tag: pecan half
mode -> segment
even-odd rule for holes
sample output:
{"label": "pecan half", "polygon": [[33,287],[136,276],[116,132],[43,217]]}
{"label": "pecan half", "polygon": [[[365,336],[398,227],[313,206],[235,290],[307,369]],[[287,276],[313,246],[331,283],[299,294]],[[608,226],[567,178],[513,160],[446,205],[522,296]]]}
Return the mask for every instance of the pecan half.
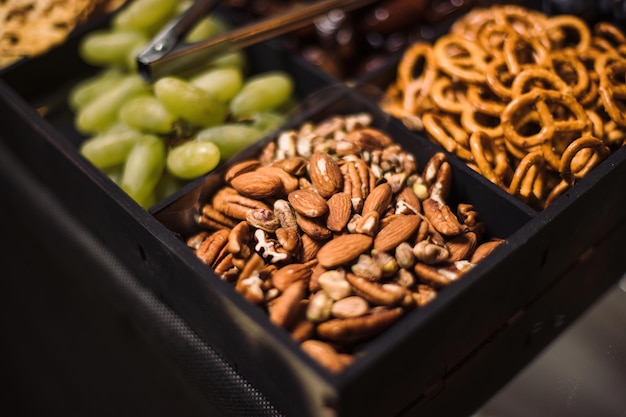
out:
{"label": "pecan half", "polygon": [[318,324],[316,331],[322,339],[341,344],[346,343],[351,344],[364,341],[379,334],[390,326],[403,316],[404,312],[403,308],[394,308],[378,310],[374,313],[352,318],[340,319],[332,319]]}

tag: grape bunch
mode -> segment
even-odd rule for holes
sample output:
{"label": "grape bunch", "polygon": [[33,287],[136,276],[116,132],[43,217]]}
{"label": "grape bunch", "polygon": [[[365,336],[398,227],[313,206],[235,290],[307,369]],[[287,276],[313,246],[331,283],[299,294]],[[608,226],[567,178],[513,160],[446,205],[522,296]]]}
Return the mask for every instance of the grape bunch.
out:
{"label": "grape bunch", "polygon": [[[92,32],[83,39],[78,52],[85,62],[99,68],[96,74],[81,81],[72,88],[68,97],[69,105],[74,112],[76,130],[86,137],[80,147],[81,154],[107,175],[145,209],[174,192],[187,182],[211,171],[223,161],[257,141],[281,124],[293,103],[293,80],[288,73],[278,70],[248,75],[246,57],[242,51],[225,53],[190,72],[162,77],[149,84],[137,73],[136,56],[165,24],[188,7],[190,3],[177,0],[135,0],[113,16],[109,27]],[[212,13],[198,21],[185,37],[184,42],[192,43],[211,37],[228,29],[227,23]]]}

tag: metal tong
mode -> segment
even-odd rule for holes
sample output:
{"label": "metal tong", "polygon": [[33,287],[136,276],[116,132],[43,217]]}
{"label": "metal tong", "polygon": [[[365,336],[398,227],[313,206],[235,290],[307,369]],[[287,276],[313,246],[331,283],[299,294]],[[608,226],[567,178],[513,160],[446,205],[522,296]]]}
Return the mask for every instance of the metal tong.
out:
{"label": "metal tong", "polygon": [[206,40],[190,44],[182,43],[183,37],[199,19],[214,11],[219,4],[221,0],[196,0],[193,5],[166,26],[154,37],[150,43],[137,57],[138,72],[149,82],[163,76],[191,68],[220,54],[240,49],[269,39],[309,25],[322,16],[332,11],[337,10],[347,12],[372,3],[377,0],[322,0],[305,6],[295,7],[281,14],[252,23]]}

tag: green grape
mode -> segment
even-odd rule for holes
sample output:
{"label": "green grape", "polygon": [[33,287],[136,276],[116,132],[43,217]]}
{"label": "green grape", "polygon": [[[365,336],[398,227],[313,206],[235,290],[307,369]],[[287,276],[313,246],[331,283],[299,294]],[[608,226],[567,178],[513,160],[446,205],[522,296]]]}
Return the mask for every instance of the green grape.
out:
{"label": "green grape", "polygon": [[157,200],[161,200],[173,194],[179,190],[186,182],[174,176],[166,170],[165,170],[159,182],[155,188],[154,194]]}
{"label": "green grape", "polygon": [[239,124],[231,123],[204,129],[199,131],[193,136],[193,140],[200,142],[210,142],[214,144],[219,148],[222,160],[226,160],[241,150],[254,143],[263,137],[263,132],[253,127],[243,124]]}
{"label": "green grape", "polygon": [[233,99],[230,103],[230,112],[236,118],[247,117],[263,111],[270,111],[276,109],[289,100],[293,91],[293,81],[289,75],[280,71],[271,71],[254,76],[247,79],[239,93]]}
{"label": "green grape", "polygon": [[152,191],[146,196],[142,199],[140,200],[136,200],[137,203],[143,207],[143,208],[148,209],[158,202],[158,200],[154,191]]}
{"label": "green grape", "polygon": [[180,71],[175,74],[177,77],[185,79],[191,79],[206,71],[217,68],[231,68],[239,69],[243,74],[243,70],[246,64],[246,59],[245,55],[242,51],[238,50],[237,51],[222,53],[211,59],[194,67],[195,68]]}
{"label": "green grape", "polygon": [[121,181],[123,173],[123,164],[118,164],[120,165],[117,165],[105,168],[101,168],[101,171],[110,179],[116,184],[121,187]]}
{"label": "green grape", "polygon": [[244,79],[240,70],[233,67],[228,67],[224,68],[215,68],[204,72],[190,79],[191,84],[211,94],[216,99],[225,103],[229,102],[240,90],[243,84]]}
{"label": "green grape", "polygon": [[251,126],[265,133],[268,133],[279,127],[284,123],[286,119],[285,115],[274,111],[265,111],[267,112],[256,113],[252,118],[250,125]]}
{"label": "green grape", "polygon": [[137,72],[138,65],[137,64],[137,56],[146,48],[146,44],[138,44],[129,50],[126,59],[126,68],[128,72],[133,73]]}
{"label": "green grape", "polygon": [[164,142],[161,138],[148,134],[144,134],[141,140],[136,143],[125,161],[121,184],[122,189],[127,192],[129,196],[139,203],[145,202],[153,193],[156,186],[159,181],[165,166],[166,150]]}
{"label": "green grape", "polygon": [[218,147],[211,142],[188,141],[169,150],[167,157],[167,170],[173,175],[178,178],[185,179],[191,179],[196,178],[209,172],[217,166],[220,160],[220,151]]}
{"label": "green grape", "polygon": [[207,39],[224,32],[229,29],[228,25],[223,21],[212,15],[209,15],[199,20],[184,37],[184,41],[188,43],[193,43]]}
{"label": "green grape", "polygon": [[142,133],[127,127],[121,128],[117,127],[110,129],[107,132],[94,136],[86,140],[81,144],[80,151],[82,155],[98,168],[103,169],[118,165],[124,162],[134,146],[138,142],[142,139]]}
{"label": "green grape", "polygon": [[92,65],[99,66],[115,66],[127,68],[128,62],[128,56],[131,51],[136,50],[138,45],[146,45],[149,40],[148,36],[140,31],[128,30],[101,30],[92,32],[84,37],[79,46],[79,54],[84,61]]}
{"label": "green grape", "polygon": [[84,107],[94,99],[98,97],[104,92],[109,90],[119,83],[120,80],[127,74],[116,68],[108,68],[102,70],[97,74],[79,82],[71,89],[68,95],[68,104],[72,110],[77,111]]}
{"label": "green grape", "polygon": [[227,104],[219,102],[207,92],[180,78],[170,76],[166,76],[156,81],[154,85],[154,92],[156,96],[172,114],[185,120],[191,124],[200,127],[205,127],[217,125],[223,122],[226,118],[228,114],[228,108]]}
{"label": "green grape", "polygon": [[146,96],[139,96],[132,98],[123,104],[119,111],[119,120],[131,127],[141,131],[164,134],[171,131],[177,119],[173,114],[169,112],[162,102],[152,95]]}
{"label": "green grape", "polygon": [[165,23],[176,15],[179,2],[178,0],[134,0],[115,15],[112,21],[112,27],[117,30],[123,29],[126,30],[134,30],[141,31],[149,35],[153,34],[162,28]]}
{"label": "green grape", "polygon": [[217,56],[208,62],[208,67],[233,67],[243,69],[247,61],[245,55],[241,50],[223,53]]}
{"label": "green grape", "polygon": [[148,84],[137,74],[133,74],[127,76],[123,79],[115,86],[92,101],[79,111],[76,115],[75,124],[80,133],[90,134],[102,132],[112,125],[117,121],[119,110],[125,102],[131,98],[149,93],[150,89]]}

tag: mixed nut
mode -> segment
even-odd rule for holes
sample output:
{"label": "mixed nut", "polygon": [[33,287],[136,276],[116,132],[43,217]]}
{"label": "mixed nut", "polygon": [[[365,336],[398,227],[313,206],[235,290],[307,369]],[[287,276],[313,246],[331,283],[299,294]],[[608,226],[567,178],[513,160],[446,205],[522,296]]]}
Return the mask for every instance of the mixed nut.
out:
{"label": "mixed nut", "polygon": [[264,147],[258,159],[236,162],[224,173],[224,183],[201,208],[196,221],[202,231],[187,238],[187,245],[222,278],[231,282],[244,297],[266,310],[271,321],[289,331],[306,352],[331,371],[338,372],[354,360],[359,344],[379,334],[410,311],[431,301],[440,289],[459,278],[501,243],[502,239],[485,239],[483,223],[471,204],[459,204],[455,209],[447,203],[453,172],[443,153],[434,154],[420,174],[414,157],[382,131],[372,126],[371,114],[359,113],[330,117],[319,123],[306,122],[298,129],[284,131]]}

